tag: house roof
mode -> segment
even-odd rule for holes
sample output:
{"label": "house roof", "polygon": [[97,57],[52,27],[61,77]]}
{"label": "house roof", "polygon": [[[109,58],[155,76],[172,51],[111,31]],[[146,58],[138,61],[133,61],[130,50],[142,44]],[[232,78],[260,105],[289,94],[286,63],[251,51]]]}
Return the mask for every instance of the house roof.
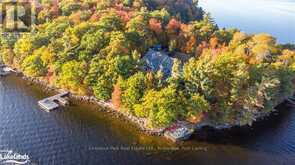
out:
{"label": "house roof", "polygon": [[171,75],[172,68],[173,66],[174,60],[172,57],[168,56],[168,53],[163,51],[156,51],[152,49],[150,49],[145,55],[143,58],[143,59],[145,62],[145,68],[146,70],[150,70],[154,72],[161,70],[165,76],[167,76]]}

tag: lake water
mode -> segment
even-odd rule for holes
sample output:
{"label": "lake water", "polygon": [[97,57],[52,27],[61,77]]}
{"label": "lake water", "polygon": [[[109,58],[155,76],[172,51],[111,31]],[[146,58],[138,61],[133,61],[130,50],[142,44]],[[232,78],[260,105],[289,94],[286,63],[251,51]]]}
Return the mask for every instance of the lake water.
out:
{"label": "lake water", "polygon": [[211,13],[217,24],[221,27],[234,28],[238,28],[248,33],[258,33],[265,32],[270,34],[276,37],[280,43],[295,43],[295,0],[200,0],[200,5],[207,11]]}

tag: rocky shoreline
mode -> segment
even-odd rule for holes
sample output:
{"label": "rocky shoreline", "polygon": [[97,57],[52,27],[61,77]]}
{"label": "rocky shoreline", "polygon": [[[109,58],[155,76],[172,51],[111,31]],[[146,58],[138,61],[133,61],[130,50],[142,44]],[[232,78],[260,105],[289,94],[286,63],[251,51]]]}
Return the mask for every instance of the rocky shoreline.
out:
{"label": "rocky shoreline", "polygon": [[253,117],[253,121],[252,125],[246,124],[242,125],[238,123],[234,124],[227,124],[229,123],[221,124],[214,124],[213,122],[207,121],[201,122],[195,125],[195,130],[202,130],[202,128],[207,127],[209,127],[219,131],[222,130],[227,130],[231,129],[235,127],[243,127],[250,126],[250,127],[255,123],[259,121],[261,121],[265,120],[269,117],[274,113],[279,113],[279,111],[276,107],[285,102],[286,98],[281,98],[283,99],[278,100],[275,105],[277,105],[269,112],[258,112],[256,113],[254,119]]}
{"label": "rocky shoreline", "polygon": [[[70,98],[75,100],[93,104],[103,107],[102,110],[117,117],[118,118],[123,118],[135,124],[139,129],[141,131],[147,134],[147,135],[158,136],[163,136],[164,130],[166,129],[151,129],[147,127],[147,120],[145,119],[136,117],[130,113],[122,112],[115,108],[113,104],[111,102],[107,102],[99,100],[93,96],[85,96],[77,95],[71,92],[70,93]],[[36,85],[38,85],[42,86],[45,91],[49,91],[60,92],[63,90],[53,86],[49,86],[47,81],[41,79],[29,77],[22,75],[22,79],[23,79],[32,83]]]}
{"label": "rocky shoreline", "polygon": [[[70,93],[70,98],[75,100],[84,102],[97,105],[102,107],[104,108],[100,109],[118,118],[122,118],[126,120],[135,124],[139,130],[148,135],[155,136],[163,136],[165,131],[165,128],[159,129],[152,129],[147,127],[147,120],[145,119],[136,117],[132,114],[120,111],[114,107],[114,106],[111,102],[107,102],[99,100],[93,96],[85,96],[77,95],[73,93]],[[243,127],[247,125],[231,124],[215,124],[209,121],[205,121],[197,124],[193,125],[193,128],[197,131],[202,131],[204,127],[209,127],[214,129],[218,131],[224,130],[228,130],[235,127]],[[50,86],[47,81],[37,78],[28,77],[22,74],[21,75],[22,79],[23,79],[32,83],[38,85],[42,86],[45,91],[49,91],[60,92],[63,90],[54,86]],[[254,120],[254,122],[263,120],[269,116],[273,113],[279,111],[275,109],[272,109],[274,110],[268,113],[261,113],[257,114]],[[282,102],[284,99],[280,100],[278,103]]]}

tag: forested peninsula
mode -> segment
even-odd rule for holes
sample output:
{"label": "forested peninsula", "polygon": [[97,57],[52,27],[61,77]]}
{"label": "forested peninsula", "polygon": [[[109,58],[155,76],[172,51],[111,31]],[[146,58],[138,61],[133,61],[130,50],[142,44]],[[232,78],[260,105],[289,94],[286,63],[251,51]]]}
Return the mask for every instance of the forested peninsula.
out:
{"label": "forested peninsula", "polygon": [[154,128],[161,128],[166,127],[179,120],[197,123],[205,121],[218,125],[251,125],[257,118],[270,113],[276,105],[285,97],[291,95],[293,90],[291,81],[295,75],[295,55],[294,46],[288,46],[277,43],[275,38],[267,34],[258,34],[252,35],[246,34],[236,29],[222,29],[217,26],[211,16],[198,6],[198,0],[63,0],[57,1],[45,0],[39,3],[34,2],[36,10],[36,23],[30,32],[17,35],[10,34],[2,35],[0,41],[0,51],[2,60],[6,65],[19,69],[25,76],[46,81],[48,85],[68,90],[78,95],[85,96],[94,96],[101,101],[111,101],[118,111],[131,114],[148,122],[147,127]]}

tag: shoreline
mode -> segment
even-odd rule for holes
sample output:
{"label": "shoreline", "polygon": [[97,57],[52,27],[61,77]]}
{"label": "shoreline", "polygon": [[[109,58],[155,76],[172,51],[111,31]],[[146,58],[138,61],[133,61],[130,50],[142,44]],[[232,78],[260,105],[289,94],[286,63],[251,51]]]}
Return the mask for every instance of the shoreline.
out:
{"label": "shoreline", "polygon": [[[104,108],[101,110],[107,113],[115,115],[117,117],[122,117],[128,121],[128,122],[132,122],[139,130],[140,131],[148,135],[155,136],[164,136],[164,131],[165,133],[166,128],[156,129],[152,129],[147,127],[147,120],[142,118],[139,118],[129,113],[123,112],[115,108],[111,102],[108,102],[99,100],[93,96],[83,96],[72,93],[74,92],[69,91],[70,93],[69,97],[74,100],[83,102],[96,105]],[[251,127],[253,126],[247,124],[243,125],[235,124],[215,124],[212,122],[208,121],[204,121],[197,124],[192,124],[192,125],[194,129],[194,134],[202,133],[203,129],[208,127],[213,129],[217,131],[229,130],[233,128],[241,128],[247,126]],[[26,76],[21,72],[18,69],[18,75],[17,76],[26,81],[30,82],[35,85],[38,85],[44,87],[43,91],[47,91],[60,92],[64,89],[56,88],[58,87],[48,85],[48,82],[39,78],[35,78]],[[258,113],[253,121],[253,124],[259,121],[262,121],[271,116],[271,114],[275,113],[280,112],[279,110],[274,107],[273,110],[268,113]],[[285,98],[278,101],[278,102],[277,106],[283,103],[286,99]],[[110,116],[113,117],[115,116]]]}
{"label": "shoreline", "polygon": [[[110,114],[116,114],[117,117],[122,117],[131,122],[134,123],[139,130],[148,135],[157,136],[163,136],[164,132],[165,129],[151,129],[146,126],[146,120],[141,118],[136,117],[129,113],[123,112],[115,108],[111,102],[107,102],[99,100],[93,96],[83,96],[72,93],[74,92],[69,91],[69,95],[70,99],[96,105],[104,108],[101,110]],[[22,74],[20,77],[21,78],[26,81],[28,81],[34,84],[34,85],[38,85],[44,87],[43,91],[48,91],[59,92],[63,90],[54,86],[49,86],[47,82],[47,81],[36,78],[29,77]]]}

